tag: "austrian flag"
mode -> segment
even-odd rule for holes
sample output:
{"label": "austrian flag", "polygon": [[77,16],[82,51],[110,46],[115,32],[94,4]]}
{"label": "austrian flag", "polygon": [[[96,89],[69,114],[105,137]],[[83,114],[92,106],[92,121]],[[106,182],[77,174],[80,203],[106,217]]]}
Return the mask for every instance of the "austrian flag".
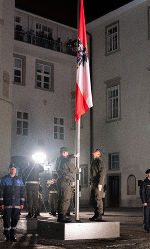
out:
{"label": "austrian flag", "polygon": [[84,11],[83,0],[81,0],[80,9],[79,31],[78,36],[78,44],[77,61],[77,65],[76,84],[76,104],[75,117],[75,121],[78,122],[81,116],[82,115],[87,112],[87,110],[93,106],[91,90],[90,74],[89,65],[88,53],[86,32],[85,21]]}

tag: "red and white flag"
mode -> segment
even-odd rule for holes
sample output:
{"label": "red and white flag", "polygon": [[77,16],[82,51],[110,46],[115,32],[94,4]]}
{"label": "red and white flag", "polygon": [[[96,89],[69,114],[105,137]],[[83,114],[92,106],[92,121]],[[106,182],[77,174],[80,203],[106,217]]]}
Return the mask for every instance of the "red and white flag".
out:
{"label": "red and white flag", "polygon": [[89,62],[88,55],[87,40],[85,22],[83,0],[81,0],[80,9],[79,31],[78,36],[78,44],[77,61],[77,65],[76,84],[76,104],[75,117],[75,121],[78,122],[81,116],[82,115],[87,112],[87,110],[93,106],[91,90],[91,84],[90,77]]}

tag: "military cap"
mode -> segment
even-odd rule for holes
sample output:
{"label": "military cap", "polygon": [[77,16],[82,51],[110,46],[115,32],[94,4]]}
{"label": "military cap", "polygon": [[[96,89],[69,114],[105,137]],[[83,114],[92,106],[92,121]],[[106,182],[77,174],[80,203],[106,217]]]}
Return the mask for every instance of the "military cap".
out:
{"label": "military cap", "polygon": [[16,169],[16,165],[14,163],[10,163],[9,168],[15,167]]}
{"label": "military cap", "polygon": [[150,169],[148,169],[145,171],[145,175],[146,174],[150,173]]}
{"label": "military cap", "polygon": [[60,153],[64,152],[68,152],[68,148],[66,147],[61,147],[60,149]]}

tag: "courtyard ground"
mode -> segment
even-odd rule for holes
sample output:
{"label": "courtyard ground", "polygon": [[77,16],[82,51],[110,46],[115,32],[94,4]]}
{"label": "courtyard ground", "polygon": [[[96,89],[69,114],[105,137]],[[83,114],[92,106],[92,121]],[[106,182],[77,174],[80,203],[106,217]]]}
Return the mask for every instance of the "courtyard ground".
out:
{"label": "courtyard ground", "polygon": [[[130,249],[134,248],[135,249],[139,248],[150,249],[150,233],[145,233],[143,229],[143,217],[142,208],[123,208],[119,209],[107,209],[103,218],[106,221],[120,221],[120,238],[115,239],[95,240],[83,240],[69,241],[50,239],[46,239],[39,236],[36,232],[31,234],[32,233],[17,233],[16,238],[17,236],[17,242],[12,242],[14,243],[4,241],[4,237],[2,233],[2,218],[0,218],[0,248],[17,248],[24,249],[22,248],[49,249],[85,249],[83,248],[90,249],[112,249],[119,248],[123,249],[126,248]],[[80,211],[80,215],[81,219],[87,219],[92,216],[93,213],[90,211],[85,209]],[[49,213],[41,213],[41,218],[50,217]],[[25,216],[25,213],[22,213],[22,216]]]}

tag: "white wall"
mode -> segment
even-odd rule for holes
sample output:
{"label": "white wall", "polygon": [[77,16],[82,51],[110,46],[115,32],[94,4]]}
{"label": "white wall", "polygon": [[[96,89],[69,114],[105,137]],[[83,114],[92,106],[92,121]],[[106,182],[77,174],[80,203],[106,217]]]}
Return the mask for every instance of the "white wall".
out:
{"label": "white wall", "polygon": [[[65,146],[69,147],[70,153],[75,153],[75,130],[72,129],[71,124],[72,120],[71,99],[71,92],[75,91],[76,75],[76,57],[40,47],[22,42],[14,41],[14,54],[22,55],[26,57],[26,75],[25,86],[21,86],[13,84],[12,95],[14,108],[13,109],[12,138],[11,156],[25,156],[30,158],[33,153],[39,149],[38,144],[39,139],[43,141],[43,150],[47,153],[48,161],[55,163],[56,158],[59,156],[59,151],[60,147]],[[35,89],[35,64],[36,60],[41,60],[45,62],[52,63],[54,66],[54,92],[46,91],[38,89]],[[90,112],[89,112],[83,116],[83,128],[81,128],[81,164],[87,164],[89,167],[90,149],[89,139],[90,125]],[[29,136],[20,136],[16,135],[16,112],[18,111],[29,112]],[[60,118],[64,118],[65,128],[65,140],[60,140],[54,139],[53,129],[54,117]],[[82,188],[82,202],[88,202],[89,196],[89,189]],[[72,35],[72,31],[68,27],[67,33]],[[66,36],[65,30],[62,29],[62,36]]]}
{"label": "white wall", "polygon": [[[150,58],[149,54],[150,48],[150,42],[148,39],[148,26],[147,9],[150,3],[150,1],[143,1],[143,3],[131,8],[122,8],[113,14],[113,12],[102,18],[89,25],[88,31],[92,33],[93,43],[92,59],[93,65],[93,84],[94,88],[93,92],[94,96],[94,146],[101,146],[101,147],[105,155],[105,162],[107,170],[108,170],[108,153],[119,152],[120,156],[120,171],[107,171],[110,173],[121,173],[121,206],[134,206],[141,205],[139,194],[139,187],[136,185],[136,195],[127,196],[127,179],[130,174],[135,175],[137,182],[145,177],[145,170],[149,168],[150,156],[149,150],[150,146],[150,82],[150,74],[147,69],[150,64]],[[106,86],[105,81],[115,78],[116,77],[120,77],[121,95],[121,120],[114,122],[106,122]],[[105,26],[109,25],[119,20],[120,38],[120,51],[105,57]]]}
{"label": "white wall", "polygon": [[10,162],[10,156],[11,136],[11,117],[12,113],[11,94],[12,72],[12,66],[13,66],[12,62],[13,40],[13,30],[14,10],[14,6],[15,4],[13,0],[7,0],[3,1],[1,0],[0,3],[0,56],[1,60],[0,67],[0,115],[1,119],[0,124],[0,175],[4,175],[3,174],[8,172],[8,166]]}

